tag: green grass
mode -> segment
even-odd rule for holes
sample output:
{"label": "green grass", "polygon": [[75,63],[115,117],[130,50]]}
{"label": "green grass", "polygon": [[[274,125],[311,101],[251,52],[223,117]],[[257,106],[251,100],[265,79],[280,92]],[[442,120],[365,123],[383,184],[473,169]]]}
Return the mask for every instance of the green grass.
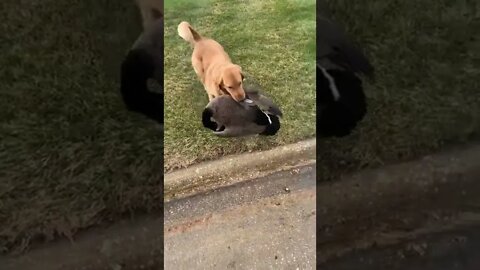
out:
{"label": "green grass", "polygon": [[59,235],[70,236],[79,230],[130,213],[147,211],[159,208],[161,200],[159,188],[162,170],[162,134],[154,123],[126,111],[120,98],[118,79],[120,61],[141,31],[141,22],[137,10],[132,1],[98,0],[15,1],[5,0],[0,3],[1,24],[0,63],[0,252],[19,251],[26,248],[33,239],[50,239]]}
{"label": "green grass", "polygon": [[[72,236],[80,229],[131,214],[157,209],[161,201],[160,184],[162,137],[156,125],[140,116],[126,112],[118,95],[118,66],[123,55],[136,38],[140,30],[140,19],[132,1],[98,0],[17,1],[5,0],[0,2],[0,13],[3,19],[0,25],[0,164],[0,248],[2,252],[24,249],[35,238],[52,239],[59,235]],[[166,46],[172,50],[166,54],[167,125],[166,140],[170,169],[219,155],[268,147],[313,134],[313,126],[304,121],[314,119],[312,82],[314,41],[304,26],[310,23],[308,4],[295,4],[292,11],[282,1],[222,2],[198,1],[194,9],[191,1],[168,1],[166,6],[167,28]],[[377,82],[366,88],[370,103],[368,115],[353,136],[340,140],[320,141],[319,177],[331,179],[341,173],[416,157],[439,149],[448,144],[462,143],[480,137],[480,99],[478,78],[480,74],[480,12],[474,1],[423,0],[419,1],[373,0],[342,1],[331,1],[335,16],[363,46],[377,68]],[[201,33],[214,37],[224,45],[234,60],[255,76],[282,107],[286,116],[279,137],[270,139],[220,140],[201,128],[199,114],[207,99],[191,68],[188,45],[176,35],[176,24],[181,20],[189,20]],[[285,32],[294,32],[294,37],[281,38]],[[247,10],[251,15],[231,10]],[[309,20],[304,24],[298,17]],[[236,31],[227,31],[225,26]]]}
{"label": "green grass", "polygon": [[[169,170],[187,166],[193,163],[235,153],[265,149],[315,136],[315,1],[286,0],[246,1],[223,0],[217,1],[170,1],[165,1],[165,130],[165,169]],[[191,65],[191,56],[192,50],[187,42],[180,38],[177,33],[177,25],[183,20],[188,21],[202,35],[213,38],[223,45],[234,63],[241,65],[243,70],[258,81],[266,93],[272,97],[284,112],[281,129],[276,137],[233,138],[228,139],[215,137],[208,129],[203,128],[201,121],[201,112],[208,102],[208,98]]]}
{"label": "green grass", "polygon": [[445,0],[400,1],[390,0],[360,0],[356,1],[340,0],[330,0],[329,3],[337,21],[342,22],[352,37],[362,45],[370,57],[377,71],[377,81],[366,88],[369,104],[369,112],[353,136],[340,140],[320,141],[319,163],[319,179],[326,180],[334,179],[339,174],[368,167],[376,167],[388,163],[411,159],[440,149],[452,144],[459,144],[480,139],[480,6],[476,0],[449,1]]}

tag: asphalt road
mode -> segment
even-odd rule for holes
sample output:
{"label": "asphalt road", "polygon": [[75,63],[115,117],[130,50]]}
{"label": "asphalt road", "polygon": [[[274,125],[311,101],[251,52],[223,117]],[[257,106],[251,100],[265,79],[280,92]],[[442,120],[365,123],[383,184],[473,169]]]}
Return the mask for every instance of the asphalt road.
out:
{"label": "asphalt road", "polygon": [[446,153],[428,157],[412,162],[385,167],[377,170],[360,172],[350,178],[330,184],[319,184],[318,210],[317,256],[320,269],[349,270],[404,270],[475,270],[480,269],[480,145],[474,145],[453,154]]}
{"label": "asphalt road", "polygon": [[353,270],[358,269],[381,270],[385,269],[394,270],[476,270],[480,269],[480,225],[470,227],[455,229],[445,232],[431,234],[406,241],[389,247],[373,248],[361,251],[356,251],[346,256],[343,256],[321,266],[322,270]]}
{"label": "asphalt road", "polygon": [[328,184],[316,178],[314,165],[280,173],[212,191],[208,193],[171,202],[165,206],[165,269],[352,269],[429,270],[480,269],[480,146],[473,146],[453,155],[446,153],[428,157],[416,161],[358,173]]}
{"label": "asphalt road", "polygon": [[[414,161],[356,173],[329,183],[316,179],[314,165],[299,167],[217,189],[165,203],[165,221],[157,217],[126,221],[106,228],[96,228],[79,236],[74,242],[60,241],[37,248],[21,256],[0,257],[0,270],[68,269],[101,270],[166,269],[304,269],[349,269],[429,270],[480,269],[480,145],[474,145],[456,151],[441,153]],[[165,246],[163,262],[161,248],[164,242]],[[164,225],[164,235],[160,228]]]}
{"label": "asphalt road", "polygon": [[241,183],[204,194],[170,202],[165,205],[165,269],[315,269],[316,256],[315,249],[315,226],[316,222],[315,189],[316,185],[315,164],[300,168]]}

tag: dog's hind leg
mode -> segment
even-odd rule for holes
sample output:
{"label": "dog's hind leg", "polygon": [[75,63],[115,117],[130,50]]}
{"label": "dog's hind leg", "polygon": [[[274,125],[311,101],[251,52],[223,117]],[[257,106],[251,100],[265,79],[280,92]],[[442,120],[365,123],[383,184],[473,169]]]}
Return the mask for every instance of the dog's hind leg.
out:
{"label": "dog's hind leg", "polygon": [[196,57],[192,56],[192,65],[195,72],[202,83],[203,84],[205,84],[204,77],[205,77],[205,73],[203,69],[202,61]]}

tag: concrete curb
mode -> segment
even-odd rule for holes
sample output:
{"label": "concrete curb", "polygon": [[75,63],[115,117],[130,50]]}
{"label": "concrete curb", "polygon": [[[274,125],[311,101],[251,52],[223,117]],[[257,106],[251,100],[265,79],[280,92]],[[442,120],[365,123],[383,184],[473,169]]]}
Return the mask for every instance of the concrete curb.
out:
{"label": "concrete curb", "polygon": [[174,198],[180,198],[222,186],[229,185],[238,182],[263,176],[274,172],[315,162],[316,154],[316,138],[296,143],[278,147],[270,150],[229,156],[216,160],[194,165],[188,168],[175,171],[164,175],[164,200],[168,201]]}

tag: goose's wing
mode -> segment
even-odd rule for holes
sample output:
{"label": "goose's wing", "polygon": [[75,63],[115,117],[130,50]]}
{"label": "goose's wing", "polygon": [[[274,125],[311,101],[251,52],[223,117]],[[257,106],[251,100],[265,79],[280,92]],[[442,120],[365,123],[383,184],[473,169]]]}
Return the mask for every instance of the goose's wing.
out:
{"label": "goose's wing", "polygon": [[247,94],[250,99],[263,111],[268,113],[282,117],[284,115],[283,114],[278,106],[269,98],[262,94],[258,92],[257,93]]}
{"label": "goose's wing", "polygon": [[263,94],[261,90],[261,86],[255,80],[248,76],[244,83],[244,89],[249,99],[253,101],[252,106],[257,105],[261,110],[269,113],[275,115],[282,117],[283,115],[280,109],[270,98]]}

